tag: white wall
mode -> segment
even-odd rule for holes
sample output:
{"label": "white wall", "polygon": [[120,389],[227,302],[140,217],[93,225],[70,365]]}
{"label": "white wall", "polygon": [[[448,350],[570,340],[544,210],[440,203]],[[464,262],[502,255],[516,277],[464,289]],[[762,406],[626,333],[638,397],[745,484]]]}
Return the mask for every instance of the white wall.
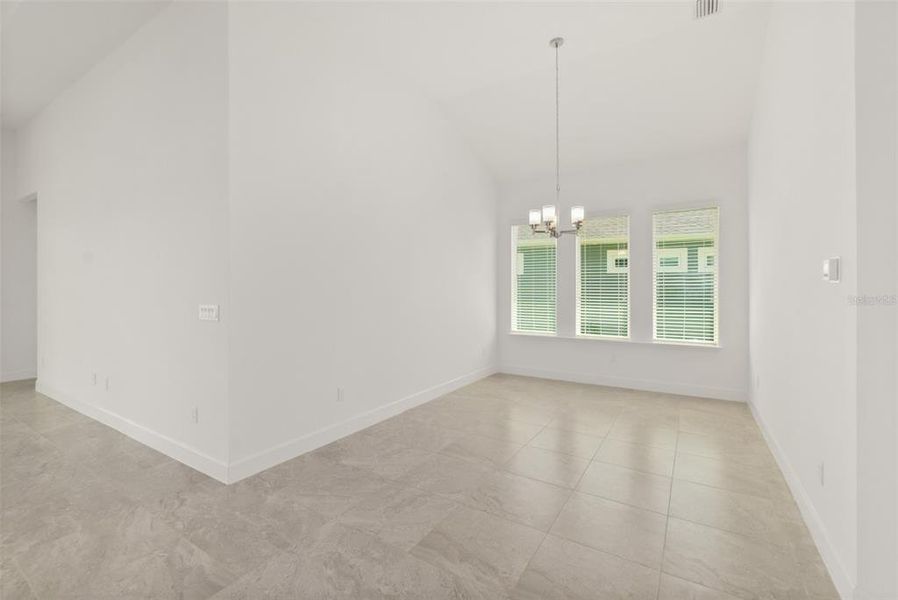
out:
{"label": "white wall", "polygon": [[[500,231],[498,247],[498,317],[500,366],[502,371],[591,383],[738,400],[747,398],[747,249],[745,147],[740,145],[680,156],[598,166],[588,172],[563,174],[561,215],[567,215],[570,205],[583,204],[588,214],[630,214],[631,290],[631,341],[610,341],[575,338],[575,240],[567,235],[559,242],[557,287],[558,337],[510,334],[510,300],[511,288],[510,225],[526,221],[528,208],[540,207],[554,196],[554,181],[545,180],[510,183],[502,188],[499,213]],[[654,210],[714,205],[720,206],[720,348],[712,348],[652,343],[652,214]]]}
{"label": "white wall", "polygon": [[[230,366],[232,478],[238,478],[340,436],[489,371],[495,362],[495,200],[493,186],[439,110],[406,82],[366,62],[366,47],[353,44],[353,35],[344,28],[346,7],[296,3],[239,3],[232,6],[230,18],[231,162],[231,311]],[[344,401],[337,403],[337,387],[344,388]],[[403,10],[400,4],[383,10]]]}
{"label": "white wall", "polygon": [[16,184],[16,137],[14,131],[4,129],[0,135],[0,156],[2,160],[0,199],[2,203],[2,232],[0,236],[2,240],[2,281],[0,285],[0,312],[2,316],[0,348],[0,380],[7,381],[36,377],[36,202],[20,196]]}
{"label": "white wall", "polygon": [[[221,303],[227,316],[227,4],[178,2],[170,6],[56,100],[20,132],[21,193],[38,193],[38,322],[39,389],[209,473],[226,476],[227,323],[198,322],[198,303]],[[199,409],[199,423],[192,422],[193,408]]]}
{"label": "white wall", "polygon": [[[857,312],[848,299],[857,293],[857,226],[855,177],[854,4],[814,2],[777,5],[772,11],[749,147],[749,181],[752,401],[837,586],[847,598],[853,587],[856,573],[857,473],[856,404]],[[822,281],[821,262],[832,255],[842,257],[842,283],[835,285]],[[825,464],[825,486],[820,485],[819,466]]]}
{"label": "white wall", "polygon": [[855,77],[857,120],[856,140],[857,188],[857,291],[866,301],[856,306],[858,351],[857,362],[858,519],[857,598],[898,598],[898,486],[896,454],[898,447],[898,390],[895,378],[898,338],[894,334],[898,320],[896,273],[898,269],[898,114],[898,3],[862,1],[856,4],[855,35],[856,44]]}

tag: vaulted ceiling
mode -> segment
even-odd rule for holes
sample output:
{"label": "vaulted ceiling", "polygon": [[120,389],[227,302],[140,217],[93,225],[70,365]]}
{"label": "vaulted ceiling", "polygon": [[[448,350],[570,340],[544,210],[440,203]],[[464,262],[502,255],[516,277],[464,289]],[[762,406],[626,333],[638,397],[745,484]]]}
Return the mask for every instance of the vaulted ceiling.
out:
{"label": "vaulted ceiling", "polygon": [[695,20],[693,2],[661,2],[529,3],[465,3],[403,4],[388,11],[379,6],[355,7],[339,16],[343,38],[334,43],[366,48],[369,57],[415,81],[441,104],[498,181],[550,174],[554,168],[554,51],[547,42],[560,35],[566,39],[561,51],[561,152],[564,169],[581,169],[598,163],[674,153],[738,142],[746,138],[751,118],[766,29],[768,7],[765,3],[725,2],[719,14]]}
{"label": "vaulted ceiling", "polygon": [[108,1],[77,0],[63,1],[28,0],[3,0],[0,27],[2,42],[0,116],[4,127],[15,128],[31,118],[67,87],[89,71],[95,64],[129,37],[142,25],[166,5],[169,1],[122,0]]}
{"label": "vaulted ceiling", "polygon": [[[697,21],[693,14],[694,2],[677,0],[660,2],[531,3],[527,2],[426,2],[329,4],[320,24],[332,30],[330,52],[364,52],[367,59],[393,71],[438,102],[488,170],[500,181],[554,172],[554,53],[548,39],[560,35],[567,40],[561,50],[561,156],[565,170],[583,169],[595,164],[733,143],[745,139],[750,124],[766,26],[767,7],[764,3],[723,2],[720,13]],[[4,125],[14,127],[24,122],[167,4],[161,1],[55,2],[20,0],[4,3],[2,112]]]}

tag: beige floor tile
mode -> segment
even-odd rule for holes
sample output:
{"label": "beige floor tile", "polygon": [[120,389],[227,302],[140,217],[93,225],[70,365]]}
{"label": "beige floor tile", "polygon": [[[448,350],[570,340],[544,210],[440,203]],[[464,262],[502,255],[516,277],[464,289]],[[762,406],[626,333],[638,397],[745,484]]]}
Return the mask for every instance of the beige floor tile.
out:
{"label": "beige floor tile", "polygon": [[92,581],[89,587],[89,597],[94,598],[124,598],[151,597],[155,599],[206,598],[233,582],[235,578],[230,572],[214,559],[181,537],[169,547],[160,548],[136,559],[124,568]]}
{"label": "beige floor tile", "polygon": [[398,487],[393,490],[364,500],[339,517],[339,522],[374,535],[383,541],[403,550],[409,550],[414,546],[455,508],[457,504],[448,499],[415,489]]}
{"label": "beige floor tile", "polygon": [[550,429],[573,432],[596,437],[603,437],[608,434],[619,412],[618,408],[605,411],[596,411],[588,413],[577,411],[566,412],[556,417],[546,426]]}
{"label": "beige floor tile", "polygon": [[515,443],[526,444],[536,436],[543,428],[543,426],[515,421],[507,421],[501,422],[481,420],[471,425],[467,431],[474,434]]}
{"label": "beige floor tile", "polygon": [[719,400],[715,399],[684,396],[678,397],[680,409],[697,410],[728,416],[740,418],[751,418],[751,411],[747,402]]}
{"label": "beige floor tile", "polygon": [[125,496],[111,483],[85,467],[75,464],[56,454],[33,456],[13,467],[4,467],[2,487],[0,485],[0,503],[6,510],[24,503],[39,505],[54,501],[60,502],[100,514],[106,511],[118,508],[126,501]]}
{"label": "beige floor tile", "polygon": [[543,531],[547,531],[561,510],[570,494],[571,490],[507,472],[493,472],[484,477],[476,488],[462,497],[460,501],[469,506]]}
{"label": "beige floor tile", "polygon": [[550,533],[624,558],[654,569],[659,568],[665,536],[666,517],[660,514],[587,494],[574,492],[555,522]]}
{"label": "beige floor tile", "polygon": [[[0,596],[81,598],[401,598],[405,599],[610,598],[708,599],[835,600],[838,596],[785,483],[745,405],[717,401],[499,374],[227,487],[33,391],[33,382],[0,385]],[[639,507],[663,511],[675,452],[672,518]],[[569,485],[580,478],[582,493],[546,481]]]}
{"label": "beige floor tile", "polygon": [[679,431],[709,435],[718,435],[725,434],[737,438],[749,441],[758,441],[762,439],[760,431],[750,413],[733,414],[723,415],[699,410],[681,409],[679,417]]}
{"label": "beige floor tile", "polygon": [[552,419],[557,411],[550,405],[546,405],[524,401],[507,400],[481,396],[463,396],[455,394],[449,396],[453,403],[446,405],[452,408],[469,411],[472,416],[482,419],[497,421],[516,421],[541,426],[547,425]]}
{"label": "beige floor tile", "polygon": [[437,452],[449,444],[463,436],[462,432],[448,428],[414,422],[409,419],[402,419],[401,415],[395,420],[389,420],[378,426],[364,430],[364,434],[376,436],[384,442],[388,442],[430,452]]}
{"label": "beige floor tile", "polygon": [[529,442],[530,446],[587,459],[592,459],[602,442],[603,438],[559,429],[546,428]]}
{"label": "beige floor tile", "polygon": [[608,432],[609,439],[665,448],[675,448],[677,441],[677,431],[675,427],[657,424],[641,424],[624,422],[614,424]]}
{"label": "beige floor tile", "polygon": [[386,479],[395,480],[401,478],[405,473],[423,463],[432,453],[424,450],[399,443],[390,438],[362,435],[353,435],[337,441],[313,452],[312,455],[346,465],[366,470]]}
{"label": "beige floor tile", "polygon": [[462,459],[485,464],[492,467],[499,467],[507,462],[523,445],[523,444],[471,434],[473,435],[466,435],[451,443],[442,449],[440,453]]}
{"label": "beige floor tile", "polygon": [[209,477],[180,463],[172,461],[143,471],[136,475],[131,479],[120,482],[122,492],[134,501],[140,503],[155,513],[164,512],[167,506],[176,501],[179,494],[188,493],[193,489],[203,485],[216,485],[217,483]]}
{"label": "beige floor tile", "polygon": [[718,432],[710,435],[685,432],[680,432],[678,438],[677,453],[692,454],[734,463],[762,466],[775,467],[774,459],[763,440],[748,440],[722,432]]}
{"label": "beige floor tile", "polygon": [[[289,489],[255,489],[255,493],[247,488],[237,492],[231,490],[232,486],[227,486],[212,492],[213,503],[225,506],[248,522],[252,523],[256,530],[265,541],[281,549],[286,549],[302,545],[315,538],[318,532],[328,521],[328,517],[308,507],[308,503],[304,497],[296,497]],[[240,481],[237,485],[250,485]],[[265,480],[255,479],[257,483]]]}
{"label": "beige floor tile", "polygon": [[90,422],[90,418],[53,401],[49,401],[38,405],[32,406],[30,410],[23,407],[13,413],[16,419],[40,433],[47,432],[58,428]]}
{"label": "beige floor tile", "polygon": [[840,600],[841,596],[836,589],[825,565],[804,523],[800,522],[792,524],[789,528],[790,532],[792,553],[798,565],[799,575],[810,600]]}
{"label": "beige floor tile", "polygon": [[741,535],[685,521],[671,517],[664,556],[663,572],[710,588],[722,590],[735,596],[748,599],[761,597],[776,600],[793,600],[806,598],[802,583],[797,576],[798,565],[787,549]]}
{"label": "beige floor tile", "polygon": [[483,479],[495,470],[489,467],[462,459],[443,455],[434,455],[401,478],[400,483],[407,486],[414,487],[428,492],[445,496],[456,501],[462,500],[465,496],[478,487]]}
{"label": "beige floor tile", "polygon": [[675,466],[674,478],[729,490],[773,499],[790,500],[791,495],[782,476],[776,467],[740,464],[688,454],[678,454]]}
{"label": "beige floor tile", "polygon": [[565,454],[558,453],[528,446],[521,449],[506,463],[504,470],[556,485],[573,489],[577,484],[589,464],[588,460]]}
{"label": "beige floor tile", "polygon": [[94,421],[87,421],[53,429],[44,433],[47,439],[59,448],[65,448],[67,459],[102,470],[103,460],[111,455],[145,451],[145,447],[138,442],[123,435],[111,428]]}
{"label": "beige floor tile", "polygon": [[332,524],[325,529],[317,542],[307,547],[300,553],[281,553],[214,596],[214,600],[297,599],[333,599],[340,598],[412,600],[416,599],[453,600],[468,598],[475,600],[486,600],[491,597],[477,590],[475,585],[380,541],[376,536],[339,524]]}
{"label": "beige floor tile", "polygon": [[670,495],[671,482],[670,478],[625,468],[615,465],[598,462],[593,462],[586,471],[578,487],[579,491],[667,515]]}
{"label": "beige floor tile", "polygon": [[738,600],[737,597],[718,590],[716,590],[666,574],[662,574],[658,600]]}
{"label": "beige floor tile", "polygon": [[673,486],[670,509],[671,516],[713,527],[758,538],[782,545],[787,545],[793,542],[795,520],[799,518],[798,514],[782,502],[761,497],[712,487],[681,480],[675,480]]}
{"label": "beige floor tile", "polygon": [[[140,507],[90,523],[79,531],[36,545],[16,558],[37,597],[70,598],[128,597],[136,587],[144,597],[181,597],[187,595],[206,598],[234,580],[233,574],[220,562],[186,541],[159,518]],[[165,560],[166,556],[174,556],[175,560]]]}
{"label": "beige floor tile", "polygon": [[518,600],[625,600],[655,600],[658,584],[658,571],[646,567],[568,540],[549,535],[529,564],[512,593],[512,597]]}
{"label": "beige floor tile", "polygon": [[652,446],[628,442],[615,439],[605,439],[595,456],[594,460],[617,465],[644,472],[671,477],[673,470],[675,452],[673,448]]}
{"label": "beige floor tile", "polygon": [[647,429],[658,428],[665,428],[676,429],[679,421],[679,412],[675,405],[671,407],[634,407],[622,410],[615,421],[616,426],[630,428],[643,428]]}
{"label": "beige floor tile", "polygon": [[5,558],[0,563],[0,598],[11,600],[35,600],[36,598],[27,582],[21,572],[11,559]]}
{"label": "beige floor tile", "polygon": [[[391,486],[389,481],[366,470],[309,456],[306,460],[301,461],[289,482],[280,487],[279,493],[289,494],[294,501],[327,517],[331,518],[343,513],[363,499],[377,494]],[[261,477],[267,477],[264,472]]]}
{"label": "beige floor tile", "polygon": [[0,516],[0,554],[9,559],[28,552],[33,546],[80,531],[83,527],[83,515],[64,498],[50,497],[39,503],[25,502],[11,507],[4,504]]}
{"label": "beige floor tile", "polygon": [[479,511],[462,507],[452,513],[440,523],[412,549],[411,554],[464,580],[476,582],[485,589],[495,588],[498,584],[504,588],[509,588],[515,584],[544,537],[543,532]]}
{"label": "beige floor tile", "polygon": [[236,576],[241,576],[277,554],[291,544],[280,533],[287,534],[294,526],[290,523],[285,523],[283,529],[275,531],[265,527],[263,522],[246,519],[227,507],[220,493],[207,487],[196,486],[188,489],[171,493],[154,502],[150,512],[195,546],[224,566],[228,571]]}

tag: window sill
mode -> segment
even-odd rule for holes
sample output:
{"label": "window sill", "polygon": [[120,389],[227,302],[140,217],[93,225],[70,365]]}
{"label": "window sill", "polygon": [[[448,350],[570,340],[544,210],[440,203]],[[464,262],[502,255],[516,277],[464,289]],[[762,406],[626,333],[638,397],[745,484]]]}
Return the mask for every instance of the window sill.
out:
{"label": "window sill", "polygon": [[631,338],[620,338],[599,336],[581,335],[570,335],[547,333],[508,331],[508,335],[515,337],[570,340],[576,340],[592,342],[609,342],[613,343],[656,346],[676,346],[694,348],[720,349],[723,347],[719,344],[697,343],[657,340],[635,340]]}

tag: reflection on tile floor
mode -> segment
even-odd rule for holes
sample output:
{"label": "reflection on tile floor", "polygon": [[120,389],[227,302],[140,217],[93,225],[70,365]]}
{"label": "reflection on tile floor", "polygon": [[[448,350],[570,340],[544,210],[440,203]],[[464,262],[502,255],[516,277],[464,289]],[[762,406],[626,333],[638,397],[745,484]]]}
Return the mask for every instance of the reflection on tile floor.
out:
{"label": "reflection on tile floor", "polygon": [[0,598],[34,598],[341,598],[728,599],[829,600],[837,597],[783,479],[745,404],[496,375],[231,486],[224,486],[37,393],[30,382],[3,384],[0,410]]}

